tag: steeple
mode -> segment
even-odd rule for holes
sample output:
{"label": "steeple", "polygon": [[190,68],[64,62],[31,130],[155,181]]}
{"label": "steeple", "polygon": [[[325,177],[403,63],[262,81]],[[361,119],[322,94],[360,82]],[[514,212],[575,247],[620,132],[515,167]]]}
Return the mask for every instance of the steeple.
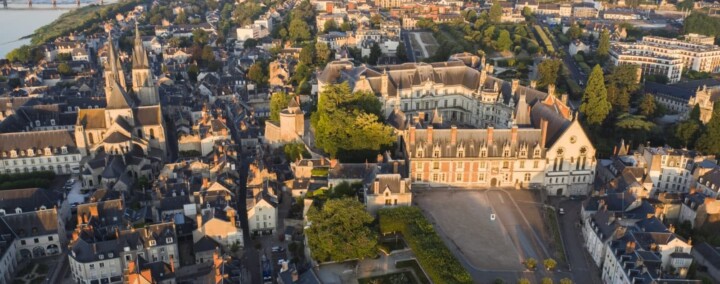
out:
{"label": "steeple", "polygon": [[108,32],[108,37],[107,43],[108,49],[108,54],[107,61],[104,67],[105,83],[105,88],[113,87],[112,80],[118,83],[123,90],[127,90],[124,73],[120,60],[114,45],[114,41],[112,36],[112,32]]}
{"label": "steeple", "polygon": [[133,52],[132,69],[149,69],[149,62],[146,51],[143,45],[137,22],[135,24],[135,38],[134,43]]}

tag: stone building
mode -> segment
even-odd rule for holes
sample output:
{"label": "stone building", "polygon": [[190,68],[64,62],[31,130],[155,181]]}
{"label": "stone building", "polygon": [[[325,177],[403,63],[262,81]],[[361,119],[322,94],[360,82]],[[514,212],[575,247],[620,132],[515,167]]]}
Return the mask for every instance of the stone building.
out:
{"label": "stone building", "polygon": [[280,118],[279,123],[268,120],[266,123],[264,139],[267,143],[274,147],[290,142],[303,139],[305,132],[305,125],[304,112],[301,110],[298,96],[290,100],[288,107],[280,112]]}

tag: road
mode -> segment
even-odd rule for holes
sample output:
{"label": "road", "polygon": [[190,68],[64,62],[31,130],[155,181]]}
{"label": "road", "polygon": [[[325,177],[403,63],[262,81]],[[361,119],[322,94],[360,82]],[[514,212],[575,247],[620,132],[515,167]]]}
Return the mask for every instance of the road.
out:
{"label": "road", "polygon": [[559,217],[560,231],[565,244],[565,249],[567,253],[569,267],[572,271],[575,283],[601,283],[599,270],[592,261],[587,252],[583,244],[583,239],[581,231],[580,222],[581,200],[564,200],[559,202],[559,206],[565,210],[566,214]]}
{"label": "road", "polygon": [[[549,37],[552,43],[555,50],[562,50],[564,55],[560,58],[565,66],[569,71],[570,79],[576,83],[582,82],[584,84],[588,79],[580,73],[580,70],[573,57],[569,54],[569,50],[567,46],[562,46],[557,43],[554,37]],[[575,101],[569,101],[570,106],[573,110],[579,108],[580,102],[579,100]],[[547,27],[549,31],[553,29],[547,24],[540,21],[537,23],[542,27]],[[581,88],[585,88],[582,85]]]}

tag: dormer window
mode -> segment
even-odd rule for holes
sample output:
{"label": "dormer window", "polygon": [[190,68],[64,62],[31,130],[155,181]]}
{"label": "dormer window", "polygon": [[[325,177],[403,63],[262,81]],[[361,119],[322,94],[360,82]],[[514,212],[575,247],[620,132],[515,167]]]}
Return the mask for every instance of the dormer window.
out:
{"label": "dormer window", "polygon": [[68,152],[67,148],[66,146],[62,146],[61,149],[61,153],[63,154],[67,154]]}
{"label": "dormer window", "polygon": [[98,258],[101,260],[105,259],[104,258],[104,256],[105,255],[102,254],[98,255]]}
{"label": "dormer window", "polygon": [[436,158],[440,157],[440,151],[439,149],[435,149],[433,152],[433,157]]}
{"label": "dormer window", "polygon": [[56,125],[56,123],[54,119],[51,119],[50,122],[51,125],[54,126]]}
{"label": "dormer window", "polygon": [[109,252],[108,255],[109,258],[113,258],[114,256],[115,255],[111,252]]}
{"label": "dormer window", "polygon": [[156,241],[154,240],[150,240],[149,243],[150,246],[155,246],[156,245]]}
{"label": "dormer window", "polygon": [[36,120],[35,122],[35,126],[38,127],[42,124],[41,123],[40,120]]}
{"label": "dormer window", "polygon": [[459,151],[458,149],[458,156],[459,158],[463,158],[465,157],[465,153],[464,149],[460,149]]}
{"label": "dormer window", "polygon": [[487,157],[487,150],[484,149],[480,151],[480,155],[481,159],[483,157]]}
{"label": "dormer window", "polygon": [[510,155],[510,151],[509,149],[505,149],[503,152],[503,157],[509,157]]}
{"label": "dormer window", "polygon": [[173,243],[173,239],[172,237],[168,237],[167,239],[166,237],[166,243],[170,244]]}
{"label": "dormer window", "polygon": [[22,209],[18,207],[18,208],[15,209],[15,213],[17,214],[21,214],[22,213]]}
{"label": "dormer window", "polygon": [[416,152],[416,157],[419,158],[423,158],[424,154],[424,151],[420,149]]}
{"label": "dormer window", "polygon": [[34,156],[34,150],[32,149],[28,149],[27,154],[29,156]]}
{"label": "dormer window", "polygon": [[527,155],[527,154],[526,150],[521,150],[520,153],[520,157],[521,157],[525,158]]}
{"label": "dormer window", "polygon": [[534,158],[539,158],[540,156],[540,149],[535,149],[534,152]]}
{"label": "dormer window", "polygon": [[16,150],[11,150],[10,152],[10,156],[13,158],[17,157],[18,154]]}
{"label": "dormer window", "polygon": [[0,209],[0,216],[5,216],[6,214],[5,210],[4,209]]}

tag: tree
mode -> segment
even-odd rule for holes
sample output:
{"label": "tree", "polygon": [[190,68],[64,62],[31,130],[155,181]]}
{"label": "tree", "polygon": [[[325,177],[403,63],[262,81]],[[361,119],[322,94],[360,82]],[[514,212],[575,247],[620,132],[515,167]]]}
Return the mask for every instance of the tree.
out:
{"label": "tree", "polygon": [[192,31],[192,35],[193,41],[196,45],[203,46],[207,44],[209,40],[208,35],[208,34],[205,30],[201,29],[196,29]]}
{"label": "tree", "polygon": [[556,84],[561,67],[563,63],[558,59],[552,59],[548,60],[543,60],[538,66],[538,71],[539,77],[537,83],[538,87],[545,87],[551,84]]}
{"label": "tree", "polygon": [[184,11],[180,11],[175,19],[175,24],[187,24],[188,20],[188,19]]}
{"label": "tree", "polygon": [[299,18],[294,18],[290,23],[289,28],[289,35],[290,39],[297,42],[302,41],[309,40],[311,37],[310,27],[308,26],[306,22]]}
{"label": "tree", "polygon": [[576,23],[575,23],[571,25],[571,26],[567,31],[566,33],[567,37],[573,40],[578,39],[582,36],[582,30],[578,24]]}
{"label": "tree", "polygon": [[313,254],[313,258],[321,262],[330,261],[343,261],[351,259],[363,259],[375,256],[377,251],[377,236],[369,227],[375,218],[368,214],[363,205],[355,199],[349,198],[328,200],[320,210],[316,207],[309,208],[308,219],[312,224],[306,231],[309,245]]}
{"label": "tree", "polygon": [[332,31],[336,31],[339,29],[337,24],[334,19],[330,19],[326,21],[325,20],[323,32],[326,33],[328,33]]}
{"label": "tree", "polygon": [[654,97],[650,94],[644,94],[642,98],[639,105],[640,114],[646,116],[646,117],[650,117],[655,113],[656,107],[655,101]]}
{"label": "tree", "polygon": [[563,278],[560,280],[560,284],[573,284],[573,281],[571,279],[567,278]]}
{"label": "tree", "polygon": [[523,16],[527,19],[533,16],[533,14],[532,9],[528,6],[524,6],[522,10],[522,16]]}
{"label": "tree", "polygon": [[[356,185],[354,188],[349,182],[345,181],[342,182],[336,185],[331,188],[330,197],[331,198],[356,198],[357,196]],[[359,186],[362,187],[362,185]]]}
{"label": "tree", "polygon": [[614,67],[612,72],[607,76],[607,86],[608,100],[616,111],[621,112],[626,112],[629,110],[631,94],[639,89],[638,78],[638,66],[627,64],[629,65],[621,65]]}
{"label": "tree", "polygon": [[314,64],[315,60],[316,46],[312,44],[306,44],[302,49],[299,56],[299,63],[309,66],[315,65]]}
{"label": "tree", "polygon": [[610,112],[611,110],[611,105],[607,100],[607,91],[604,84],[604,78],[602,68],[597,64],[593,69],[589,77],[584,94],[583,93],[582,102],[580,108],[580,112],[584,115],[587,122],[591,125],[598,125],[602,123]]}
{"label": "tree", "polygon": [[548,277],[544,277],[543,279],[542,277],[541,284],[552,284],[554,283],[552,279],[553,278]]}
{"label": "tree", "polygon": [[347,22],[343,22],[340,26],[340,30],[344,32],[345,32],[353,30],[354,27],[353,26],[351,23],[346,21]]}
{"label": "tree", "polygon": [[20,47],[15,49],[14,49],[6,55],[6,59],[7,59],[12,62],[20,62],[24,63],[29,61],[32,57],[32,51],[31,47],[27,45],[24,45]]}
{"label": "tree", "polygon": [[498,37],[497,42],[497,49],[500,51],[505,51],[509,50],[512,46],[512,40],[510,39],[510,35],[508,31],[506,30],[501,30]]}
{"label": "tree", "polygon": [[306,149],[304,143],[300,142],[291,142],[283,146],[283,152],[285,153],[287,161],[294,162],[300,159],[305,158],[310,156],[309,152]]}
{"label": "tree", "polygon": [[552,258],[548,258],[543,261],[543,264],[547,270],[553,270],[557,266],[557,262],[553,259]]}
{"label": "tree", "polygon": [[706,154],[713,154],[715,155],[720,154],[720,143],[717,142],[720,141],[720,105],[715,105],[714,108],[711,119],[709,121],[705,126],[705,128],[700,137],[697,141],[695,147]]}
{"label": "tree", "polygon": [[206,63],[209,63],[215,61],[215,55],[213,50],[211,46],[207,45],[203,47],[202,52],[202,57],[201,55],[202,60]]}
{"label": "tree", "polygon": [[283,109],[287,108],[291,99],[291,96],[283,92],[276,92],[271,95],[270,102],[270,121],[279,121],[279,114]]}
{"label": "tree", "polygon": [[347,83],[326,86],[319,96],[317,111],[312,114],[311,122],[315,131],[316,145],[335,158],[340,151],[379,151],[384,147],[391,145],[395,140],[392,127],[383,124],[380,120],[382,113],[382,104],[372,92],[360,92],[352,93]]}
{"label": "tree", "polygon": [[256,39],[248,38],[243,43],[243,48],[246,49],[253,48],[257,46],[257,41]]}
{"label": "tree", "polygon": [[531,284],[530,280],[526,278],[519,278],[517,282],[517,284]]}
{"label": "tree", "polygon": [[673,134],[676,141],[680,143],[682,147],[686,147],[690,148],[694,145],[701,131],[701,124],[699,121],[688,119],[677,124],[674,129]]}
{"label": "tree", "polygon": [[400,42],[397,48],[396,52],[396,56],[400,62],[407,62],[408,60],[406,52],[407,52],[405,46],[403,42]]}
{"label": "tree", "polygon": [[197,82],[197,78],[199,73],[199,67],[195,64],[189,65],[187,73],[190,81],[194,83],[195,82]]}
{"label": "tree", "polygon": [[502,6],[498,3],[500,2],[494,2],[490,9],[489,14],[490,21],[493,23],[500,23],[502,18],[503,11],[502,10]]}
{"label": "tree", "polygon": [[315,46],[316,54],[316,64],[321,67],[324,67],[326,63],[330,61],[332,54],[332,49],[331,51],[326,43],[317,42]]}
{"label": "tree", "polygon": [[536,259],[532,258],[527,258],[524,263],[527,269],[532,270],[536,269],[537,263]]}
{"label": "tree", "polygon": [[72,70],[70,66],[66,63],[65,64],[64,62],[59,64],[57,70],[59,74],[67,76],[72,74]]}
{"label": "tree", "polygon": [[268,80],[268,75],[262,63],[256,62],[250,67],[248,71],[247,76],[249,79],[257,84],[262,86],[266,85]]}
{"label": "tree", "polygon": [[600,36],[597,51],[596,51],[598,56],[602,59],[604,59],[608,57],[610,48],[610,40],[609,33],[607,29],[605,29],[601,32]]}
{"label": "tree", "polygon": [[368,63],[373,65],[377,64],[378,59],[382,56],[382,52],[380,47],[377,42],[374,42],[370,50],[370,55],[368,59]]}

